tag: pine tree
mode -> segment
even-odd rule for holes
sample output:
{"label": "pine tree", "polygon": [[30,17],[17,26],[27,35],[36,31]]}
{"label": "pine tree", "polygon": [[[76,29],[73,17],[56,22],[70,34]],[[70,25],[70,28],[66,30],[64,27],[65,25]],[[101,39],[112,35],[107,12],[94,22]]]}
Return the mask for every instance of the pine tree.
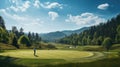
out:
{"label": "pine tree", "polygon": [[5,24],[3,19],[0,15],[0,27],[1,27],[6,30]]}
{"label": "pine tree", "polygon": [[20,33],[19,31],[20,36],[24,35],[23,28],[20,28]]}
{"label": "pine tree", "polygon": [[16,36],[14,36],[12,43],[12,45],[16,47],[17,48],[19,48],[19,45],[18,45]]}

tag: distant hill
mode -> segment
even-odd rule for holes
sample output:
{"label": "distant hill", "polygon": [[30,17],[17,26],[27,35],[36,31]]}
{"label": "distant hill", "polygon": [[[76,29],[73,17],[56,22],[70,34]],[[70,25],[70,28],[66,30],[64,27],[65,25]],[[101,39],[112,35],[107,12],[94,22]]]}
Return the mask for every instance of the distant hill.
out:
{"label": "distant hill", "polygon": [[54,32],[52,32],[44,34],[40,34],[40,38],[41,36],[42,40],[47,41],[54,41],[58,39],[62,38],[66,36],[67,35],[62,32],[58,31]]}
{"label": "distant hill", "polygon": [[84,31],[85,30],[89,29],[89,27],[85,27],[75,30],[69,30],[61,31],[64,33],[68,36],[75,33],[79,34],[80,33]]}
{"label": "distant hill", "polygon": [[79,34],[80,33],[84,31],[85,30],[89,29],[89,27],[84,27],[82,28],[81,28],[77,30],[69,30],[59,31],[53,32],[42,34],[40,34],[40,38],[41,36],[42,40],[47,41],[53,41],[57,40],[66,36],[68,36],[75,33]]}

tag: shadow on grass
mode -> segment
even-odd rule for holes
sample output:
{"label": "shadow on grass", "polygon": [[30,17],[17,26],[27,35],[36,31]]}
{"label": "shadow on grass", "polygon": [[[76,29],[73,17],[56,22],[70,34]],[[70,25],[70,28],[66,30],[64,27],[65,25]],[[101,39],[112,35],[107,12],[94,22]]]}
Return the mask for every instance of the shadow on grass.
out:
{"label": "shadow on grass", "polygon": [[13,58],[6,56],[8,57],[0,56],[0,67],[26,67],[24,66],[15,64],[11,61],[15,60],[15,58]]}
{"label": "shadow on grass", "polygon": [[[0,56],[0,67],[27,67],[25,66],[30,67],[119,67],[120,65],[120,57],[118,58],[111,58],[100,60],[99,60],[92,62],[78,63],[64,63],[65,61],[64,60],[56,59],[55,60],[51,59],[20,59],[8,57]],[[61,64],[52,64],[50,63],[57,62],[58,61],[63,63]],[[14,63],[15,62],[17,63]]]}
{"label": "shadow on grass", "polygon": [[[92,62],[78,63],[69,63],[65,64],[51,65],[47,65],[44,67],[120,67],[120,57],[118,58],[110,58],[112,59],[108,58],[110,59],[105,59]],[[74,61],[73,60],[73,62],[74,62]],[[38,67],[39,67],[39,66],[38,65]]]}
{"label": "shadow on grass", "polygon": [[38,55],[34,55],[36,57],[40,57]]}

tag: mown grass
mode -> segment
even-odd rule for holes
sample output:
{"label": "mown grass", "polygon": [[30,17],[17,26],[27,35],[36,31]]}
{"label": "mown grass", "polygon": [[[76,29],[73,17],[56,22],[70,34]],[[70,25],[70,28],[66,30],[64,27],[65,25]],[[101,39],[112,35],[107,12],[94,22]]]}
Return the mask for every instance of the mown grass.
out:
{"label": "mown grass", "polygon": [[76,59],[81,58],[93,56],[93,53],[92,52],[80,51],[76,51],[70,50],[72,51],[66,50],[37,50],[36,54],[37,56],[36,58],[33,54],[33,50],[8,50],[10,51],[5,51],[5,52],[0,54],[0,55],[4,56],[8,56],[18,58],[28,58],[32,59],[30,58],[37,59],[60,59],[69,60],[67,61],[74,59],[75,59],[78,58]]}
{"label": "mown grass", "polygon": [[[56,63],[57,61],[64,62],[64,60],[56,59],[53,60],[49,59],[44,59],[40,61],[40,59],[19,59],[8,57],[6,57],[0,56],[0,67],[119,67],[120,65],[120,57],[116,58],[109,58],[95,61],[91,62],[77,63],[66,63],[58,64]],[[52,62],[53,62],[53,64],[49,63]],[[42,63],[45,62],[47,63]]]}
{"label": "mown grass", "polygon": [[80,63],[71,63],[65,64],[51,65],[46,65],[46,67],[119,67],[120,65],[120,57],[118,58],[112,58],[100,60],[92,62]]}
{"label": "mown grass", "polygon": [[80,61],[85,62],[91,60],[89,59],[81,59],[84,58],[88,57],[86,58],[93,56],[93,53],[92,52],[80,51],[75,51],[69,50],[71,51],[67,50],[37,50],[37,56],[36,58],[33,54],[33,50],[6,50],[5,52],[1,53],[0,54],[1,55],[6,57],[10,57],[5,59],[7,60],[2,60],[5,61],[9,61],[11,66],[11,64],[12,64],[24,66],[31,67],[37,67],[41,66],[59,64],[70,63],[74,62],[74,63],[78,62],[82,62]]}
{"label": "mown grass", "polygon": [[12,58],[7,56],[8,57],[0,56],[0,67],[26,67],[24,66],[13,63],[13,59],[14,59],[16,58]]}
{"label": "mown grass", "polygon": [[[76,48],[68,48],[69,45],[57,45],[58,50],[40,50],[41,52],[40,53],[37,51],[38,57],[34,57],[33,55],[33,51],[31,50],[25,49],[27,50],[9,50],[1,51],[0,54],[7,53],[8,51],[8,54],[12,52],[13,54],[14,55],[10,57],[9,56],[11,55],[4,55],[0,56],[0,67],[119,67],[120,65],[120,53],[119,55],[120,47],[119,49],[120,44],[116,44],[118,45],[113,45],[110,51],[108,52],[104,51],[100,46],[79,46]],[[87,61],[88,60],[92,62],[86,62],[86,61],[86,57],[85,59],[80,58],[74,57],[77,55],[75,54],[79,54],[78,55],[78,57],[80,57],[79,55],[81,55],[83,53],[75,53],[77,50],[77,52],[82,51],[97,51],[98,53],[102,51],[102,53],[104,53],[106,57],[106,59],[100,59],[102,58],[105,56],[97,57],[96,58],[91,56],[89,57],[87,57]],[[92,61],[92,59],[96,59],[97,60]],[[63,52],[62,51],[66,51],[65,53],[61,53]],[[19,55],[17,55],[18,57],[13,56],[16,55],[17,54]],[[80,61],[85,61],[85,62],[77,62]],[[19,53],[19,51],[21,52],[25,52],[23,53]],[[62,52],[56,52],[56,51],[60,51]],[[71,60],[71,56],[73,56],[73,57]],[[44,55],[43,56],[43,57],[40,56]],[[71,52],[73,53],[68,53]],[[72,62],[67,62],[70,61]],[[100,56],[99,54],[98,56]],[[97,59],[98,57],[99,59]],[[47,51],[49,52],[46,52]],[[26,54],[28,55],[25,55]],[[55,56],[52,56],[53,55]],[[28,57],[29,56],[31,57]]]}

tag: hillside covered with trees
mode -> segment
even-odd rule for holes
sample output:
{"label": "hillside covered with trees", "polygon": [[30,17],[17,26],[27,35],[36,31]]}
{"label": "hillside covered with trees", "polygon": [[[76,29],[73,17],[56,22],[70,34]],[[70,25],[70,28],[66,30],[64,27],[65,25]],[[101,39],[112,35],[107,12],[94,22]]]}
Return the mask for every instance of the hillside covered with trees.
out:
{"label": "hillside covered with trees", "polygon": [[112,41],[112,44],[116,44],[120,43],[120,14],[118,15],[110,20],[109,20],[105,23],[100,23],[100,24],[95,26],[91,26],[88,30],[86,30],[79,34],[73,34],[69,36],[67,36],[59,40],[58,42],[61,43],[75,45],[75,46],[78,45],[102,45],[104,41],[104,40],[109,39]]}
{"label": "hillside covered with trees", "polygon": [[4,20],[0,15],[0,43],[2,43],[14,46],[14,47],[19,48],[22,46],[23,47],[29,47],[33,45],[34,44],[39,43],[37,42],[41,41],[41,37],[39,37],[38,33],[34,33],[33,31],[33,33],[29,32],[28,34],[24,33],[24,29],[22,28],[21,27],[19,31],[15,25],[14,27],[13,25],[12,30],[7,30],[5,24]]}

